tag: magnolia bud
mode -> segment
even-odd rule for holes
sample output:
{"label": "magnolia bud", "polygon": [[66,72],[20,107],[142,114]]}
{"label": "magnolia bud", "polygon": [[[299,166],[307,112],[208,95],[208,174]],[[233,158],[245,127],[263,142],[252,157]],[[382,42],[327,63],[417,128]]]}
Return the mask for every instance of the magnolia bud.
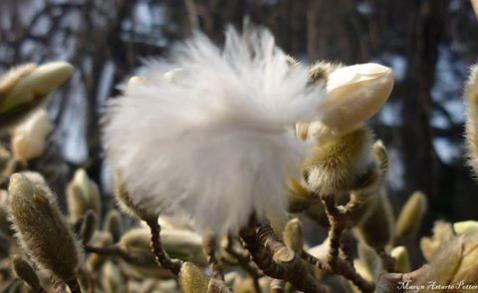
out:
{"label": "magnolia bud", "polygon": [[373,181],[375,165],[372,157],[371,150],[373,134],[370,129],[363,127],[343,136],[328,142],[320,143],[314,147],[312,154],[303,162],[303,173],[305,181],[309,190],[318,194],[335,194],[365,187],[367,181]]}
{"label": "magnolia bud", "polygon": [[113,241],[114,243],[118,242],[121,236],[123,231],[122,224],[122,220],[121,216],[117,210],[110,210],[107,214],[105,218],[104,229],[109,232],[112,236]]}
{"label": "magnolia bud", "polygon": [[43,97],[65,82],[70,76],[73,71],[73,67],[69,64],[65,62],[54,62],[36,67],[33,64],[22,68],[24,71],[21,78],[19,78],[13,87],[9,92],[7,97],[2,102],[2,111],[3,113],[5,108],[11,108],[20,104],[29,102],[37,97]]}
{"label": "magnolia bud", "polygon": [[392,209],[388,197],[384,194],[380,194],[377,198],[377,202],[373,210],[371,210],[369,214],[357,227],[357,231],[361,239],[368,245],[378,251],[383,251],[386,245],[391,242],[393,234],[393,228],[394,221]]}
{"label": "magnolia bud", "polygon": [[421,225],[422,220],[426,210],[426,196],[421,192],[415,192],[407,201],[403,207],[396,223],[396,228],[395,239],[399,241],[414,233],[418,230]]}
{"label": "magnolia bud", "polygon": [[453,224],[453,228],[457,235],[468,234],[474,233],[478,232],[478,221],[474,221],[471,220],[467,221],[457,222]]}
{"label": "magnolia bud", "polygon": [[83,242],[84,243],[88,243],[91,239],[94,234],[96,226],[97,226],[97,218],[96,214],[92,211],[88,210],[85,215],[81,226],[80,233],[80,237]]}
{"label": "magnolia bud", "polygon": [[51,194],[47,194],[41,189],[35,187],[25,176],[19,174],[15,174],[11,176],[9,187],[9,205],[11,218],[17,237],[21,246],[39,266],[50,271],[60,279],[64,281],[69,281],[75,278],[75,273],[78,267],[81,256],[76,242],[71,232],[65,222]]}
{"label": "magnolia bud", "polygon": [[16,106],[25,103],[29,102],[33,97],[29,95],[19,98],[15,102],[14,98],[9,101],[9,96],[12,91],[20,80],[24,78],[37,68],[37,64],[27,64],[18,66],[11,69],[0,77],[0,113],[5,115],[8,111],[15,110]]}
{"label": "magnolia bud", "polygon": [[74,68],[69,64],[64,62],[54,62],[39,66],[32,64],[21,66],[11,70],[0,79],[0,125],[3,130],[17,123],[35,109],[42,105],[48,94],[67,80]]}
{"label": "magnolia bud", "polygon": [[29,263],[22,258],[18,255],[13,255],[12,260],[13,268],[18,277],[24,281],[33,289],[38,291],[41,287],[40,286],[40,282],[38,277],[34,270]]}
{"label": "magnolia bud", "polygon": [[46,145],[46,138],[54,128],[54,125],[49,121],[47,112],[44,109],[40,109],[35,112],[26,120],[14,129],[11,141],[12,149],[14,158],[25,161],[38,157],[44,152]]}
{"label": "magnolia bud", "polygon": [[[127,274],[137,278],[142,278],[146,277],[151,278],[169,278],[173,276],[171,272],[157,264],[155,256],[151,250],[150,241],[151,236],[149,230],[144,228],[136,228],[130,230],[122,236],[118,244],[125,251],[134,258],[134,261],[122,261],[122,270]],[[163,231],[161,231],[161,238],[163,235]]]}
{"label": "magnolia bud", "polygon": [[209,281],[206,275],[197,267],[193,264],[189,262],[185,262],[181,267],[179,275],[179,283],[183,293],[208,292],[208,285]]}
{"label": "magnolia bud", "polygon": [[302,226],[299,220],[300,219],[295,218],[291,220],[286,224],[283,234],[283,238],[284,242],[288,248],[292,249],[295,252],[299,254],[302,252],[303,247],[304,243]]}
{"label": "magnolia bud", "polygon": [[342,67],[330,73],[328,77],[326,89],[327,93],[327,97],[322,106],[323,114],[321,122],[338,133],[346,133],[352,130],[379,111],[388,98],[393,88],[393,74],[390,68],[378,64],[370,63],[350,66]]}
{"label": "magnolia bud", "polygon": [[67,204],[70,217],[73,222],[77,221],[85,215],[86,211],[91,210],[100,218],[101,216],[101,202],[99,190],[97,184],[89,178],[84,169],[78,169],[75,173],[72,181],[68,184],[67,191]]}
{"label": "magnolia bud", "polygon": [[395,262],[395,272],[401,273],[405,273],[410,272],[411,269],[409,256],[407,248],[403,246],[399,246],[394,248],[393,248],[391,252],[390,253],[391,257],[394,258]]}
{"label": "magnolia bud", "polygon": [[116,265],[109,261],[104,265],[103,270],[102,281],[103,287],[106,293],[127,293],[127,286],[126,281],[124,277],[119,269]]}

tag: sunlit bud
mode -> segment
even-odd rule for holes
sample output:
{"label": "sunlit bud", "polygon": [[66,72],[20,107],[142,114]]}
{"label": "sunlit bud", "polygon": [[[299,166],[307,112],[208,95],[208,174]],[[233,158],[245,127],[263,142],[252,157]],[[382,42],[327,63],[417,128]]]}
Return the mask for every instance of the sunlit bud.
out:
{"label": "sunlit bud", "polygon": [[34,110],[41,106],[51,91],[66,81],[73,71],[73,67],[69,64],[64,62],[54,62],[39,66],[32,64],[24,65],[13,69],[9,72],[1,77],[0,82],[0,130],[5,130],[19,122]]}
{"label": "sunlit bud", "polygon": [[304,243],[302,226],[299,220],[300,219],[295,218],[291,220],[286,224],[283,234],[283,239],[286,246],[293,250],[295,252],[300,254],[302,251]]}
{"label": "sunlit bud", "polygon": [[53,130],[54,126],[48,119],[48,114],[45,109],[40,109],[35,112],[26,120],[14,129],[11,140],[13,155],[16,159],[26,161],[38,157],[44,152],[46,145],[46,139],[49,134]]}
{"label": "sunlit bud", "polygon": [[2,109],[0,112],[5,112],[6,109],[10,109],[15,106],[23,103],[27,103],[36,98],[41,97],[46,95],[65,82],[70,76],[73,71],[73,67],[69,64],[65,62],[52,62],[33,68],[25,67],[29,70],[24,69],[22,70],[29,71],[28,74],[23,74],[17,81],[6,97],[2,102]]}
{"label": "sunlit bud", "polygon": [[342,67],[332,72],[328,76],[326,88],[327,93],[327,97],[322,107],[324,113],[321,120],[325,125],[333,129],[337,133],[345,133],[355,128],[378,112],[388,98],[393,88],[393,74],[390,68],[378,64],[370,63]]}
{"label": "sunlit bud", "polygon": [[468,220],[470,221],[467,221],[457,222],[453,224],[453,229],[457,235],[468,234],[474,233],[478,232],[478,221]]}
{"label": "sunlit bud", "polygon": [[403,207],[399,215],[398,219],[396,223],[395,238],[398,241],[404,240],[408,236],[412,234],[417,232],[421,225],[423,217],[426,211],[426,204],[427,202],[425,194],[421,192],[415,192],[407,201]]}
{"label": "sunlit bud", "polygon": [[17,276],[28,284],[32,289],[36,290],[40,289],[40,284],[39,279],[37,275],[34,270],[28,262],[18,255],[14,255],[12,258],[12,265],[15,272]]}
{"label": "sunlit bud", "polygon": [[85,214],[83,220],[80,231],[80,237],[83,242],[84,243],[88,243],[94,234],[97,224],[97,217],[95,213],[91,210],[88,210]]}
{"label": "sunlit bud", "polygon": [[377,202],[374,209],[369,214],[357,227],[357,231],[361,239],[368,245],[376,250],[384,250],[385,246],[392,241],[394,226],[394,219],[391,204],[386,194],[380,194],[377,198]]}
{"label": "sunlit bud", "polygon": [[103,270],[103,274],[101,279],[102,281],[103,287],[106,293],[127,293],[127,284],[125,279],[118,267],[110,261],[104,265]]}
{"label": "sunlit bud", "polygon": [[317,194],[335,194],[352,190],[365,188],[373,182],[377,174],[376,166],[373,160],[371,151],[373,134],[370,129],[363,127],[352,132],[333,140],[318,144],[314,147],[310,156],[304,160],[302,168],[302,174],[308,190]]}
{"label": "sunlit bud", "polygon": [[67,190],[67,202],[69,214],[72,221],[75,222],[82,218],[88,210],[93,210],[99,219],[101,216],[101,202],[99,190],[97,184],[89,178],[84,169],[78,169],[75,174],[72,180],[68,185]]}
{"label": "sunlit bud", "polygon": [[24,176],[20,174],[15,174],[11,176],[8,190],[9,192],[9,205],[10,217],[20,245],[24,251],[28,253],[39,267],[49,270],[61,280],[65,281],[69,281],[75,278],[75,274],[82,256],[78,246],[71,231],[66,224],[52,195],[47,193],[43,190],[38,188],[33,184]]}
{"label": "sunlit bud", "polygon": [[109,232],[112,236],[113,240],[114,243],[118,242],[120,238],[123,231],[122,224],[122,220],[121,216],[117,210],[110,210],[107,214],[105,218],[104,229]]}
{"label": "sunlit bud", "polygon": [[206,275],[197,267],[193,263],[185,262],[182,266],[179,275],[179,283],[183,292],[185,293],[208,292],[208,285],[209,281]]}
{"label": "sunlit bud", "polygon": [[403,246],[400,246],[393,248],[391,252],[390,253],[391,257],[393,257],[395,261],[395,272],[402,273],[410,272],[411,269],[409,256],[407,248]]}
{"label": "sunlit bud", "polygon": [[[200,236],[190,231],[173,229],[163,229],[161,232],[161,241],[164,249],[171,258],[177,258],[190,261],[200,265],[204,265],[207,263],[203,251],[202,240]],[[150,238],[151,236],[149,230],[144,228],[135,228],[137,229],[132,229],[125,233],[121,238],[119,245],[137,257],[145,260],[145,264],[150,262],[154,265],[156,265],[155,259],[150,247]]]}
{"label": "sunlit bud", "polygon": [[[37,68],[37,64],[27,64],[18,66],[11,69],[0,77],[0,113],[2,113],[12,109],[15,104],[16,104],[14,100],[8,101],[9,96],[12,92],[16,85],[24,78],[30,74]],[[18,98],[17,104],[21,104],[30,101],[33,97],[30,95],[26,95],[28,96],[22,98]]]}

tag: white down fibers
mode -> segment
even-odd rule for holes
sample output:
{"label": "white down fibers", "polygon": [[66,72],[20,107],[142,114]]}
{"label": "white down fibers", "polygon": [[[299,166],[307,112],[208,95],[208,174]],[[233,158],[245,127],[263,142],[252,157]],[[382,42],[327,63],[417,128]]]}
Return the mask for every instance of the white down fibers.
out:
{"label": "white down fibers", "polygon": [[[230,27],[226,33],[225,48],[219,48],[203,35],[198,34],[177,49],[171,61],[150,62],[143,76],[131,83],[120,98],[111,101],[105,114],[104,140],[109,160],[115,170],[119,170],[135,204],[154,213],[182,214],[190,217],[199,230],[219,233],[236,232],[247,223],[252,213],[258,217],[282,215],[285,211],[287,202],[286,177],[298,172],[302,154],[301,143],[293,137],[293,127],[296,122],[317,119],[324,89],[308,84],[308,69],[300,65],[292,65],[287,61],[287,57],[275,44],[273,36],[265,29],[247,28],[241,35]],[[179,68],[172,73],[164,74],[169,70]]]}

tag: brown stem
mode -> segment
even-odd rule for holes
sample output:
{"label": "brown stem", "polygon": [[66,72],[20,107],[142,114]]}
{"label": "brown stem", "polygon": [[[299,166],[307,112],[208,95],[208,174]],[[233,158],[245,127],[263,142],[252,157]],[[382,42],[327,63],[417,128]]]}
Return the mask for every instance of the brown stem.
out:
{"label": "brown stem", "polygon": [[339,274],[351,281],[363,292],[374,292],[375,288],[374,284],[368,282],[359,274],[358,274],[350,261],[341,258],[339,254],[340,250],[342,234],[347,227],[347,210],[342,206],[337,206],[333,197],[333,195],[322,195],[321,199],[324,205],[330,225],[329,236],[330,245],[327,260],[325,264],[316,259],[312,255],[306,258],[320,268],[335,273]]}
{"label": "brown stem", "polygon": [[273,278],[288,281],[296,288],[301,291],[308,292],[326,292],[326,288],[320,284],[312,275],[302,261],[303,260],[281,242],[274,235],[271,227],[267,224],[256,225],[253,221],[250,226],[240,232],[240,234],[245,246],[249,251],[255,262],[265,274]]}
{"label": "brown stem", "polygon": [[80,286],[77,279],[75,278],[74,278],[70,280],[65,282],[69,288],[71,292],[72,293],[82,293]]}
{"label": "brown stem", "polygon": [[147,221],[148,226],[150,227],[151,237],[151,247],[154,254],[155,254],[156,260],[161,266],[171,271],[174,275],[178,276],[181,268],[182,262],[178,260],[171,260],[165,251],[162,246],[160,236],[160,227],[156,219],[153,220]]}
{"label": "brown stem", "polygon": [[217,244],[216,237],[215,237],[211,235],[208,235],[204,237],[203,244],[204,252],[207,257],[207,260],[211,268],[212,272],[212,277],[216,279],[224,281],[224,274],[223,274],[221,266],[216,257],[216,248]]}
{"label": "brown stem", "polygon": [[125,260],[126,261],[133,263],[138,263],[139,261],[134,257],[128,254],[127,252],[116,246],[104,247],[96,247],[88,245],[85,245],[84,248],[85,252],[89,253],[93,253],[103,255],[115,257],[119,257]]}

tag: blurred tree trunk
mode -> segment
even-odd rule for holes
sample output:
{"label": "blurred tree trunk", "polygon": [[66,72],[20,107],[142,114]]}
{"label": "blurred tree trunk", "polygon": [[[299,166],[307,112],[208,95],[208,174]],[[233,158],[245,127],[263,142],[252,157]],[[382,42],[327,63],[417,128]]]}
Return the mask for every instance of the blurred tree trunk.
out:
{"label": "blurred tree trunk", "polygon": [[[438,57],[439,46],[442,41],[446,18],[447,0],[434,0],[432,1],[421,1],[412,11],[410,21],[408,56],[409,63],[405,80],[401,88],[403,106],[401,114],[403,118],[403,127],[401,133],[402,154],[404,159],[406,188],[404,190],[407,196],[417,189],[427,193],[431,202],[437,199],[447,197],[437,188],[443,166],[436,155],[433,144],[433,132],[430,124],[433,107],[431,92],[435,78],[435,73]],[[409,248],[412,259],[416,264],[420,262],[418,246],[414,243]]]}

